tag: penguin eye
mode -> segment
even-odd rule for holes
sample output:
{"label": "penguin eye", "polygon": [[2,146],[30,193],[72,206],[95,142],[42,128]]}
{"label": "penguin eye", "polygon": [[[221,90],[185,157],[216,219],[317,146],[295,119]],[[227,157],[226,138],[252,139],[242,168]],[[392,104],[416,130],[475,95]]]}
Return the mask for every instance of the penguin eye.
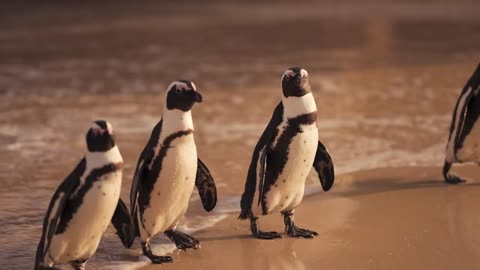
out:
{"label": "penguin eye", "polygon": [[175,88],[175,91],[177,94],[182,92],[182,90],[178,88]]}

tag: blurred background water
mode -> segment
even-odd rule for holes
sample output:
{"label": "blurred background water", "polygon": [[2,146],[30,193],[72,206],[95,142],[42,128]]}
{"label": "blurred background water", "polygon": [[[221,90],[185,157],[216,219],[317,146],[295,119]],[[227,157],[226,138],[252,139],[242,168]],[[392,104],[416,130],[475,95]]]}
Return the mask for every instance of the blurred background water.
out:
{"label": "blurred background water", "polygon": [[[56,187],[82,157],[85,147],[84,134],[93,119],[107,119],[113,124],[125,162],[123,198],[127,198],[127,193],[138,156],[150,134],[151,129],[161,117],[165,87],[175,79],[193,79],[206,101],[193,109],[199,155],[211,169],[219,185],[220,207],[213,215],[204,218],[196,197],[184,223],[192,230],[212,224],[237,207],[252,149],[280,98],[280,76],[289,66],[301,66],[309,71],[319,112],[320,137],[332,154],[339,174],[380,167],[413,166],[436,166],[442,163],[452,110],[461,89],[480,59],[480,2],[464,0],[456,1],[345,0],[319,1],[70,1],[3,1],[0,5],[0,253],[0,263],[4,269],[24,269],[31,268],[45,210]],[[106,267],[114,260],[132,260],[140,251],[124,251],[109,229],[89,267]]]}

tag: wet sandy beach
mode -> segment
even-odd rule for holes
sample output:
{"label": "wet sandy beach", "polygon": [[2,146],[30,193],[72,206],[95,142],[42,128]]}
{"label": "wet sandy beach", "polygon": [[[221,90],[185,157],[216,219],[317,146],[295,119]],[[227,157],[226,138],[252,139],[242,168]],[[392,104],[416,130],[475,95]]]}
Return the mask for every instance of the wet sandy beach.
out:
{"label": "wet sandy beach", "polygon": [[[443,185],[439,180],[438,168],[431,167],[405,168],[365,171],[341,177],[341,181],[353,181],[357,184],[352,186],[341,184],[332,194],[317,196],[309,196],[296,211],[296,221],[299,225],[317,230],[321,235],[313,240],[287,238],[273,241],[259,241],[246,236],[250,232],[245,224],[239,224],[233,215],[220,223],[214,230],[198,233],[198,237],[203,240],[203,248],[198,252],[181,252],[174,257],[179,265],[171,269],[220,269],[224,268],[233,269],[358,269],[476,269],[480,261],[477,255],[480,250],[479,237],[476,231],[480,221],[476,213],[476,204],[480,190],[477,183],[454,187]],[[283,221],[280,215],[272,215],[262,222],[262,227],[268,230],[283,231]],[[417,176],[405,176],[405,170],[417,174]],[[478,170],[470,171],[471,175],[478,175]],[[156,269],[154,266],[141,269]]]}
{"label": "wet sandy beach", "polygon": [[[146,2],[142,5],[86,2],[82,4],[8,2],[0,8],[0,246],[0,263],[4,269],[30,269],[41,230],[42,219],[53,191],[83,155],[85,131],[91,120],[105,118],[113,124],[125,163],[122,198],[126,199],[138,156],[161,114],[164,88],[173,80],[183,78],[195,81],[206,101],[193,109],[198,154],[208,165],[216,180],[220,195],[217,209],[211,214],[204,213],[195,194],[183,228],[202,240],[202,249],[185,253],[174,251],[175,264],[155,268],[182,269],[317,269],[324,266],[333,269],[453,269],[477,269],[480,252],[476,210],[479,200],[479,169],[472,167],[454,168],[470,179],[465,186],[445,186],[440,173],[452,110],[461,89],[480,59],[480,31],[479,4],[474,1],[368,1],[361,4],[351,1],[323,1],[298,4],[288,3],[223,2],[210,4]],[[309,71],[319,114],[319,135],[334,159],[338,179],[331,193],[318,192],[320,184],[312,173],[308,180],[308,198],[300,205],[296,219],[301,226],[317,230],[321,236],[313,240],[280,239],[269,243],[249,238],[248,223],[237,221],[239,203],[252,150],[280,97],[280,77],[286,67],[300,65]],[[133,250],[124,250],[109,227],[97,253],[87,265],[87,269],[117,269],[143,266],[138,242]],[[261,221],[267,227],[281,232],[282,219],[275,214]],[[169,250],[173,245],[161,244],[155,248]]]}

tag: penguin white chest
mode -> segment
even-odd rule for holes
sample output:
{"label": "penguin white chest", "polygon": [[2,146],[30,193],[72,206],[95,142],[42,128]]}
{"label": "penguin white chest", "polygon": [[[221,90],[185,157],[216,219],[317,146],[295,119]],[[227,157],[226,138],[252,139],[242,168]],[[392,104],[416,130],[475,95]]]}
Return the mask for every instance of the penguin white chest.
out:
{"label": "penguin white chest", "polygon": [[187,210],[189,201],[194,187],[197,168],[197,151],[192,134],[176,139],[174,144],[169,148],[165,157],[162,163],[162,169],[150,195],[150,205],[144,210],[143,221],[146,230],[151,235],[170,229],[175,226]]}
{"label": "penguin white chest", "polygon": [[122,171],[117,171],[112,173],[104,175],[98,180],[94,182],[83,198],[82,202],[70,221],[65,232],[54,236],[49,251],[51,257],[57,262],[66,262],[80,258],[90,258],[95,252],[102,236],[110,222],[119,200],[121,190],[122,176]]}
{"label": "penguin white chest", "polygon": [[288,147],[288,154],[285,166],[272,186],[266,195],[266,200],[267,212],[285,211],[294,209],[303,199],[304,190],[306,179],[312,167],[318,144],[318,129],[316,123],[308,125],[300,125],[301,132],[297,133],[292,139]]}

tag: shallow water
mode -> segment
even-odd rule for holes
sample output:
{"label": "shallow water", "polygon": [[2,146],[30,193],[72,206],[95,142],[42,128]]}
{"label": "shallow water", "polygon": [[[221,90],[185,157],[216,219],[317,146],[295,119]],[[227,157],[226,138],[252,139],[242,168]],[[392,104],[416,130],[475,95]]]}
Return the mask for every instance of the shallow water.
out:
{"label": "shallow water", "polygon": [[[275,6],[265,3],[175,4],[163,4],[148,2],[143,5],[96,4],[7,4],[0,11],[0,166],[0,262],[5,269],[25,269],[31,267],[44,213],[55,187],[83,155],[85,130],[93,119],[107,118],[115,127],[118,144],[126,162],[123,195],[126,199],[136,161],[154,125],[160,119],[164,89],[170,81],[180,78],[194,80],[206,100],[193,110],[199,154],[213,172],[219,187],[220,198],[219,207],[212,215],[202,214],[196,195],[185,221],[187,230],[194,231],[206,228],[237,209],[251,152],[280,96],[280,77],[286,67],[294,65],[302,66],[309,71],[319,112],[320,137],[333,156],[338,174],[381,167],[416,166],[437,166],[442,164],[452,108],[461,89],[480,59],[480,29],[479,4],[472,1],[444,1],[439,4],[428,1],[420,3],[393,1],[386,3],[371,1],[363,5],[342,1],[335,4],[327,2],[297,5],[285,2]],[[119,267],[111,261],[136,261],[140,250],[127,251],[122,249],[110,228],[89,267]],[[310,183],[318,185],[312,176]]]}

